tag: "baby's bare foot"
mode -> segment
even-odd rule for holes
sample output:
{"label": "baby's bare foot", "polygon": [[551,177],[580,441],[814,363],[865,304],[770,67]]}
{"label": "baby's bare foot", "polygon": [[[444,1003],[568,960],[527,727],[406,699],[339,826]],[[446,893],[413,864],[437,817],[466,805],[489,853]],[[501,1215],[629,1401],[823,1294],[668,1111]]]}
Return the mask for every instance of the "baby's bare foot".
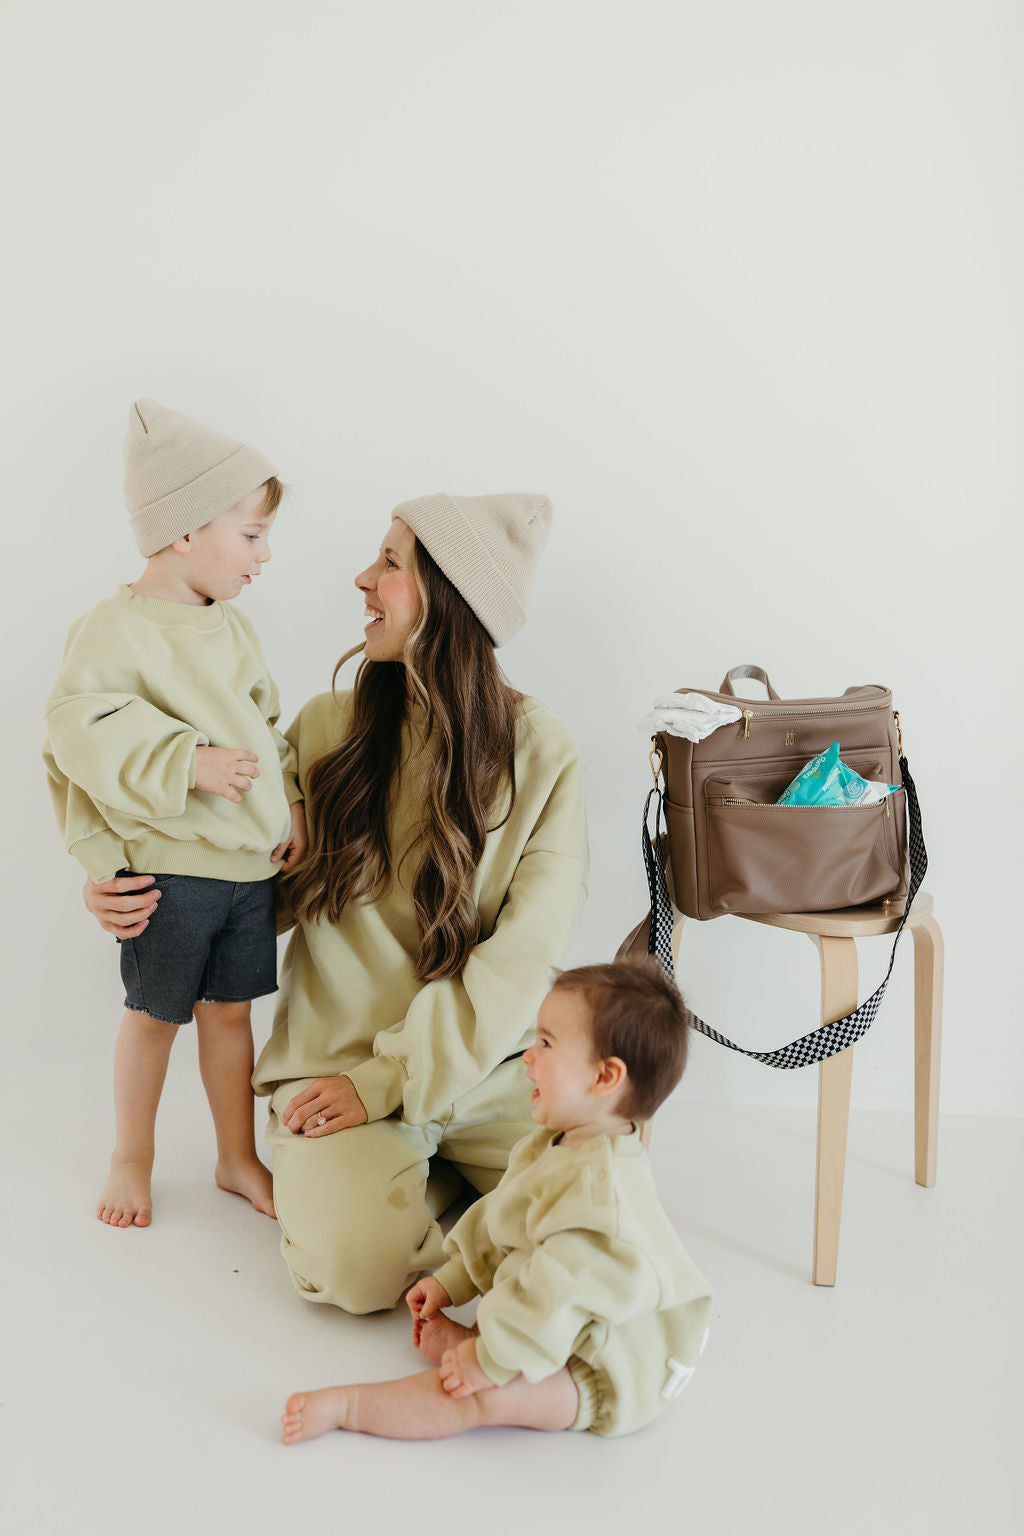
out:
{"label": "baby's bare foot", "polygon": [[433,1363],[439,1365],[442,1357],[446,1350],[457,1347],[465,1338],[475,1335],[476,1329],[467,1327],[448,1317],[441,1311],[422,1323],[418,1321],[418,1328],[414,1328],[414,1342],[420,1353]]}
{"label": "baby's bare foot", "polygon": [[281,1417],[283,1443],[287,1445],[316,1437],[332,1429],[356,1428],[346,1422],[351,1405],[352,1388],[334,1387],[292,1395],[287,1401],[284,1413]]}
{"label": "baby's bare foot", "polygon": [[151,1161],[127,1161],[112,1159],[109,1174],[98,1201],[96,1212],[97,1218],[106,1224],[122,1228],[132,1226],[145,1227],[151,1223],[152,1210],[151,1193]]}
{"label": "baby's bare foot", "polygon": [[255,1158],[234,1163],[222,1160],[218,1162],[215,1173],[216,1184],[223,1190],[238,1194],[249,1200],[255,1209],[271,1217],[275,1217],[273,1198],[273,1182],[271,1173],[259,1159]]}

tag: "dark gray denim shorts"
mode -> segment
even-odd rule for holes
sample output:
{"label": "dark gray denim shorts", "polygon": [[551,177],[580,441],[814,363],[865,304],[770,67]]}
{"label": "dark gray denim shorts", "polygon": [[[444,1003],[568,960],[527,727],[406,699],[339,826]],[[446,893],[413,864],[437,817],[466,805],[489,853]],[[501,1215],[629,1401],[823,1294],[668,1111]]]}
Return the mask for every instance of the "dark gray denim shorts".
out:
{"label": "dark gray denim shorts", "polygon": [[163,893],[146,930],[137,937],[120,941],[121,976],[126,990],[125,1006],[161,1021],[180,1025],[192,1021],[194,1002],[233,1002],[253,999],[276,991],[276,941],[273,878],[246,883],[172,874],[157,874],[155,887]]}

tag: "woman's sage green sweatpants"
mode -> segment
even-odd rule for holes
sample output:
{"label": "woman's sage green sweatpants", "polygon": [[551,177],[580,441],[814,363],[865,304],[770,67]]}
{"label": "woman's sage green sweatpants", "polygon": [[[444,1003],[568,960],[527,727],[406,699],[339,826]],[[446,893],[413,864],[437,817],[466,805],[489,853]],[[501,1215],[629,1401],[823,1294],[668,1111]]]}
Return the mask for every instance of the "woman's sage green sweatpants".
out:
{"label": "woman's sage green sweatpants", "polygon": [[452,1105],[444,1116],[418,1127],[395,1116],[313,1139],[291,1133],[279,1118],[290,1099],[316,1079],[302,1079],[280,1085],[271,1099],[267,1139],[272,1148],[275,1209],[282,1229],[282,1251],[297,1290],[310,1301],[330,1303],[354,1314],[394,1307],[412,1281],[443,1262],[442,1236],[435,1218],[449,1203],[458,1186],[452,1170],[482,1194],[494,1188],[505,1170],[512,1145],[535,1128],[530,1112],[531,1086],[519,1056],[500,1065],[481,1085]]}

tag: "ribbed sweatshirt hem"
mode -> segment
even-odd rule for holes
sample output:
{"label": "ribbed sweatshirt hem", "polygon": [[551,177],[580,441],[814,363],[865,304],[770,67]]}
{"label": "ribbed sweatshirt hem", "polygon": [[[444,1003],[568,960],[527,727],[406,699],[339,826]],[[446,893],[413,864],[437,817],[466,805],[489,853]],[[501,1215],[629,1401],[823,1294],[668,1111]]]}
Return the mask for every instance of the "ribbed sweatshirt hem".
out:
{"label": "ribbed sweatshirt hem", "polygon": [[135,873],[178,874],[243,883],[269,879],[280,872],[281,865],[270,862],[269,850],[263,852],[222,850],[200,841],[184,842],[152,835],[124,842],[125,866]]}

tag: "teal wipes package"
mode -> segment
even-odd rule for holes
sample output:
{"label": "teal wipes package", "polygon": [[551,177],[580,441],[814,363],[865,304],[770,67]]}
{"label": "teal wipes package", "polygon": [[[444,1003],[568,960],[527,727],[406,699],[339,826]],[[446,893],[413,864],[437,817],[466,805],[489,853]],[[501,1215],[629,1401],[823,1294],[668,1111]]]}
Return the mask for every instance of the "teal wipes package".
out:
{"label": "teal wipes package", "polygon": [[879,803],[899,787],[880,781],[866,780],[840,759],[840,744],[836,741],[806,765],[777,800],[776,804],[786,806],[853,806]]}

